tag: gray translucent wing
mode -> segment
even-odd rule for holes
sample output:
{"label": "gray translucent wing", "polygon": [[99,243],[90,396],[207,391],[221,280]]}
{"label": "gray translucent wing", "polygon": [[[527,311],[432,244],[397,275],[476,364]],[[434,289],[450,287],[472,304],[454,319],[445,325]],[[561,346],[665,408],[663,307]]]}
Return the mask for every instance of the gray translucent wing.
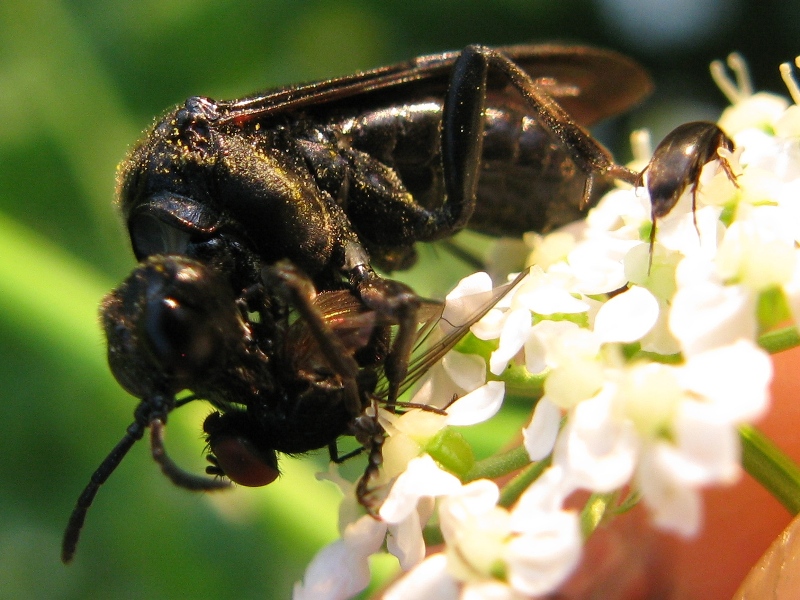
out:
{"label": "gray translucent wing", "polygon": [[[416,382],[469,332],[470,327],[486,315],[503,298],[527,276],[528,271],[523,271],[513,281],[469,298],[471,302],[479,303],[477,308],[463,321],[456,323],[445,320],[442,316],[445,304],[434,301],[424,301],[420,311],[420,323],[414,348],[409,363],[407,374],[400,386],[400,393],[406,392]],[[386,398],[388,391],[388,385],[384,377],[376,390],[376,395],[380,398]]]}

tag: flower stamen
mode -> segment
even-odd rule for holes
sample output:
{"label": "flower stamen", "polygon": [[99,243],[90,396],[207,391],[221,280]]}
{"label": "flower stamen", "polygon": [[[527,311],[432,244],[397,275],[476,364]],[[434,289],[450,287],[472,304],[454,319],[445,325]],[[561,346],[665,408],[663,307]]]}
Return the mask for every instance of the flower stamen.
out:
{"label": "flower stamen", "polygon": [[752,81],[750,74],[745,61],[740,54],[735,52],[728,55],[727,64],[735,78],[735,82],[727,73],[721,60],[712,61],[710,65],[710,70],[712,78],[720,90],[732,104],[736,104],[742,100],[749,97],[753,94]]}
{"label": "flower stamen", "polygon": [[[786,62],[781,64],[779,68],[781,76],[788,90],[793,101],[796,105],[800,105],[800,87],[797,81],[794,77],[791,63]],[[796,64],[800,65],[800,56],[795,59]]]}
{"label": "flower stamen", "polygon": [[641,161],[648,162],[652,155],[652,147],[650,131],[645,128],[633,131],[630,136],[630,142],[634,161]]}

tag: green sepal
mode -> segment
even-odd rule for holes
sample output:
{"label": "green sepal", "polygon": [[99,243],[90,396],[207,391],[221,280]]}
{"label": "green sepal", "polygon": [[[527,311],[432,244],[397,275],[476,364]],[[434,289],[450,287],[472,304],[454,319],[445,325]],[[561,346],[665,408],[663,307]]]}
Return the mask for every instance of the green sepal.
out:
{"label": "green sepal", "polygon": [[424,449],[435,461],[445,469],[463,480],[465,476],[475,465],[475,455],[470,445],[461,433],[447,426],[429,440]]}

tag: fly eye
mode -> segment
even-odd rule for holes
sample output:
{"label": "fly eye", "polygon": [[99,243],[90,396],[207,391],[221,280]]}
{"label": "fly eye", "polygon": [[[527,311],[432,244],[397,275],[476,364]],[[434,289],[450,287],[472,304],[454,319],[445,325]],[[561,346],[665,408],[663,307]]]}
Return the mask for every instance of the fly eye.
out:
{"label": "fly eye", "polygon": [[147,304],[143,321],[144,336],[152,353],[161,365],[172,372],[177,378],[188,377],[199,374],[210,365],[220,345],[219,335],[217,330],[210,321],[210,316],[203,311],[169,297],[151,299]]}
{"label": "fly eye", "polygon": [[248,487],[260,487],[273,482],[279,475],[277,457],[274,450],[258,448],[252,440],[257,439],[252,431],[252,423],[246,411],[231,410],[223,414],[217,412],[211,413],[204,422],[203,427],[209,447],[210,453],[207,458],[211,464],[206,468],[206,472],[211,475],[225,476],[235,483]]}
{"label": "fly eye", "polygon": [[232,481],[240,485],[248,487],[258,487],[270,484],[280,475],[277,466],[277,460],[274,454],[266,456],[247,440],[240,437],[225,437],[210,442],[211,454],[207,459],[213,464],[205,469],[209,474],[226,476]]}

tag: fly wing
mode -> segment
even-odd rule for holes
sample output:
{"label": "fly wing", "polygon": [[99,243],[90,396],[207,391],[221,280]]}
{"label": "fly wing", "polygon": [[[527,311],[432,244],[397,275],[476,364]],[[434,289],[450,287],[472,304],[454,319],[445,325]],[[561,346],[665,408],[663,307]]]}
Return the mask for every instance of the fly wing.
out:
{"label": "fly wing", "polygon": [[[314,299],[314,305],[329,329],[338,339],[345,351],[352,354],[364,347],[371,341],[376,325],[376,314],[371,311],[349,290],[337,290],[319,293]],[[291,357],[293,367],[297,370],[311,371],[328,363],[312,331],[303,319],[297,319],[290,328],[285,343],[290,350],[286,353]]]}
{"label": "fly wing", "polygon": [[339,290],[319,293],[315,299],[314,303],[328,326],[343,342],[348,349],[357,350],[369,343],[376,326],[376,315],[374,311],[369,310],[357,296],[350,290]]}

